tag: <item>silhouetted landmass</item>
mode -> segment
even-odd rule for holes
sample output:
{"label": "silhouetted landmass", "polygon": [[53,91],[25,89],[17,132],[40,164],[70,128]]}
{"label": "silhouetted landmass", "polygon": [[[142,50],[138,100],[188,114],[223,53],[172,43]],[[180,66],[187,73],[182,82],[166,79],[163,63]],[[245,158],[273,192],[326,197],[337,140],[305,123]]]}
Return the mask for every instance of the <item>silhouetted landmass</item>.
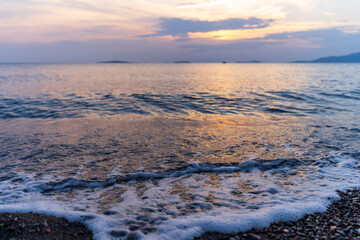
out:
{"label": "silhouetted landmass", "polygon": [[310,61],[296,61],[293,63],[360,63],[360,52],[356,53],[355,53],[343,56],[331,56],[317,59]]}
{"label": "silhouetted landmass", "polygon": [[189,61],[174,61],[174,63],[192,63]]}
{"label": "silhouetted landmass", "polygon": [[102,61],[97,63],[106,63],[104,64],[109,63],[132,63],[128,61],[127,61],[111,60],[113,61]]}
{"label": "silhouetted landmass", "polygon": [[250,61],[238,61],[235,63],[260,63],[262,62],[257,60],[254,60]]}

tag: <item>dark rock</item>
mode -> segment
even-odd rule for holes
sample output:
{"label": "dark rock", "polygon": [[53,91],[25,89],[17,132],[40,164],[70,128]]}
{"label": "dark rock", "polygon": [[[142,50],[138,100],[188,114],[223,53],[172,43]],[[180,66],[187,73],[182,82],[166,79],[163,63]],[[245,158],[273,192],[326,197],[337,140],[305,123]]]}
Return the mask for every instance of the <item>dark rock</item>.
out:
{"label": "dark rock", "polygon": [[129,234],[125,231],[111,231],[110,234],[111,236],[116,237],[124,237],[128,235]]}
{"label": "dark rock", "polygon": [[118,214],[118,212],[111,210],[107,210],[102,213],[105,215],[114,215]]}
{"label": "dark rock", "polygon": [[261,236],[251,233],[249,234],[248,235],[249,239],[252,240],[261,240],[262,239]]}

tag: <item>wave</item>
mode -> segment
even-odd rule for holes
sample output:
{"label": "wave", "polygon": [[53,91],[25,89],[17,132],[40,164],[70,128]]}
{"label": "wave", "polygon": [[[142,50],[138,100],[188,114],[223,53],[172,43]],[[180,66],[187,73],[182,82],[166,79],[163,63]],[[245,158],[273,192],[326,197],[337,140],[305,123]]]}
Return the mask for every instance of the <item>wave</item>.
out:
{"label": "wave", "polygon": [[349,100],[356,100],[360,99],[352,93],[347,94],[337,94],[322,92],[318,94],[307,94],[288,91],[269,91],[264,93],[259,93],[251,92],[242,96],[237,97],[233,96],[224,96],[216,94],[199,92],[184,94],[167,95],[163,94],[120,94],[116,96],[112,94],[96,94],[92,97],[84,97],[73,94],[69,94],[60,98],[56,98],[50,95],[44,95],[37,98],[19,98],[0,97],[0,119],[23,118],[81,118],[91,114],[105,115],[132,114],[150,115],[153,114],[189,114],[193,112],[204,114],[220,114],[224,115],[239,114],[252,114],[265,113],[269,114],[303,116],[317,114],[331,113],[345,111],[352,111],[352,109],[343,104],[334,101],[334,97]]}
{"label": "wave", "polygon": [[157,180],[168,178],[175,178],[189,175],[207,173],[215,173],[219,174],[239,172],[250,172],[256,169],[257,170],[264,171],[278,169],[286,167],[293,167],[304,164],[304,160],[292,158],[289,159],[283,158],[268,161],[264,160],[260,161],[252,160],[240,163],[212,164],[208,163],[204,164],[193,163],[189,166],[162,172],[140,172],[134,173],[124,176],[118,176],[109,178],[103,181],[91,181],[81,180],[74,178],[69,178],[59,182],[52,182],[39,185],[37,187],[41,192],[64,191],[76,188],[76,189],[83,188],[102,188],[111,186],[115,184],[121,184],[135,181],[140,182],[142,181]]}

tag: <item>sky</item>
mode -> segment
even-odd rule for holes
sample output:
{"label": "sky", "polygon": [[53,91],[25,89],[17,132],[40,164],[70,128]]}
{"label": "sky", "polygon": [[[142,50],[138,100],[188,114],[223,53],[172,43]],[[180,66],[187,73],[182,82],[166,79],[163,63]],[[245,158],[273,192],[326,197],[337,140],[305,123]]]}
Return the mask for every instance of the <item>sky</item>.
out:
{"label": "sky", "polygon": [[243,61],[256,60],[274,62],[283,62],[299,60],[309,60],[326,56],[343,55],[360,51],[360,0],[179,0],[31,0],[0,0],[0,62],[93,62],[109,60],[122,60],[138,62],[157,62],[190,61],[196,62]]}

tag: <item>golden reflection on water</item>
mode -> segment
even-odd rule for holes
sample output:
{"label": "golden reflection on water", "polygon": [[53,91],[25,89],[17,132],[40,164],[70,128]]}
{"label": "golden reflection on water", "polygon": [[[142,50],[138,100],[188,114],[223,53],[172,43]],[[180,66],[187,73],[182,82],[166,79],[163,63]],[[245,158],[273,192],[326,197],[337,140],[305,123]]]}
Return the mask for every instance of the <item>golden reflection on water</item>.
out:
{"label": "golden reflection on water", "polygon": [[[106,180],[110,175],[117,176],[125,176],[134,172],[159,172],[186,167],[193,162],[218,164],[237,163],[256,158],[266,160],[270,160],[278,158],[294,158],[299,157],[296,149],[303,136],[309,134],[303,131],[296,132],[296,128],[278,122],[274,123],[257,117],[213,116],[204,115],[195,119],[191,117],[184,119],[149,117],[140,119],[127,117],[123,118],[62,120],[40,126],[27,127],[27,132],[21,136],[26,148],[31,149],[30,153],[25,151],[21,152],[25,158],[30,155],[29,161],[14,166],[18,172],[36,173],[36,177],[49,176],[59,180],[74,177],[89,181],[99,181]],[[106,211],[116,204],[123,201],[122,194],[126,191],[126,187],[119,189],[108,189],[92,201],[99,201],[99,212]],[[193,190],[175,181],[169,187],[169,193],[190,204],[196,200]],[[248,193],[254,189],[250,182],[239,180],[237,188],[233,190],[232,194],[242,201],[251,202],[253,198]],[[197,178],[211,189],[221,189],[222,180],[217,173],[209,173]],[[128,183],[128,186],[136,189],[136,195],[140,200],[148,188],[144,182]],[[58,200],[65,201],[72,198],[71,191],[64,194],[54,193],[59,196]],[[209,193],[205,201],[212,202],[218,201],[214,195]],[[288,188],[287,181],[284,177],[278,184],[284,189]],[[9,130],[15,132],[28,124],[33,123],[25,123]],[[294,148],[288,152],[283,150],[285,144]],[[241,173],[234,173],[234,177],[241,177]],[[14,161],[18,161],[19,157],[14,156]],[[6,144],[11,147],[13,143],[7,142]],[[151,183],[156,185],[156,180]],[[197,176],[191,176],[196,180]]]}
{"label": "golden reflection on water", "polygon": [[110,189],[101,193],[99,197],[92,199],[99,202],[98,208],[99,207],[98,213],[100,213],[111,208],[111,206],[115,205],[122,202],[124,199],[120,196],[128,189],[124,188],[117,188],[113,189]]}
{"label": "golden reflection on water", "polygon": [[238,198],[243,199],[243,194],[246,193],[247,193],[254,190],[256,188],[250,183],[252,182],[246,181],[240,181],[237,185],[238,187],[239,188],[231,192],[238,197]]}
{"label": "golden reflection on water", "polygon": [[175,195],[179,197],[178,198],[187,202],[193,202],[194,200],[193,194],[188,192],[190,189],[190,188],[182,186],[181,183],[177,183],[177,181],[173,181],[169,187],[169,191],[171,195]]}
{"label": "golden reflection on water", "polygon": [[205,180],[205,184],[210,187],[213,188],[219,188],[221,184],[222,181],[221,180],[218,174],[214,173],[210,173],[206,175],[208,179],[209,180]]}
{"label": "golden reflection on water", "polygon": [[[24,141],[24,145],[29,151],[18,151],[18,155],[11,160],[22,158],[30,159],[22,169],[23,164],[19,164],[19,171],[36,172],[39,177],[44,173],[58,177],[70,177],[75,175],[83,180],[106,179],[110,173],[117,174],[124,174],[136,171],[163,171],[167,169],[181,168],[192,162],[205,163],[226,163],[241,162],[253,158],[269,160],[279,158],[298,158],[299,141],[309,133],[278,122],[276,123],[254,117],[205,116],[204,118],[192,119],[179,119],[151,117],[144,119],[131,118],[93,119],[82,119],[64,120],[39,126],[34,126],[31,121],[27,122],[31,125],[18,141]],[[14,132],[22,130],[25,123],[8,130]],[[12,147],[13,142],[4,142],[4,147]],[[284,145],[291,146],[288,151],[284,151]]]}

